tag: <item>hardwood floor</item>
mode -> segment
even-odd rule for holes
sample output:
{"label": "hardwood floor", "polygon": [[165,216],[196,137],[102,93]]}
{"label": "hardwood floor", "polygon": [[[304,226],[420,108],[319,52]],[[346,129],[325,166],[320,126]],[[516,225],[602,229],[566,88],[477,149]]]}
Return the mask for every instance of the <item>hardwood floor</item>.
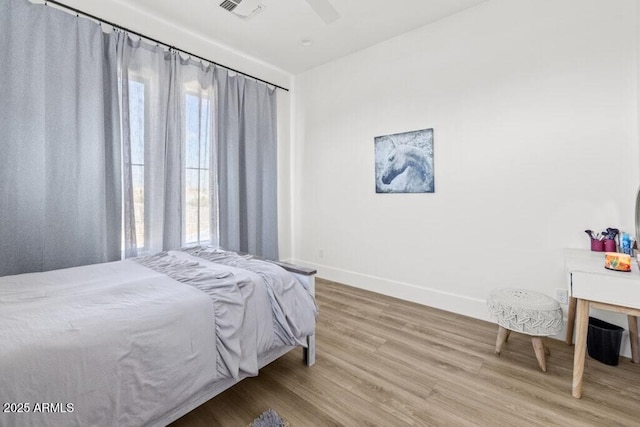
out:
{"label": "hardwood floor", "polygon": [[176,427],[221,426],[245,426],[266,409],[273,408],[293,426],[489,426],[571,426],[640,425],[640,367],[623,357],[615,368],[586,357],[583,398],[578,400],[571,397],[571,385],[573,349],[560,340],[546,340],[551,352],[547,359],[547,372],[543,374],[538,365],[529,337],[512,332],[499,357],[494,355],[497,325],[318,279],[316,289],[320,314],[317,327],[317,364],[310,368],[303,364],[301,350],[295,350],[262,369],[258,377],[247,379],[172,424]]}

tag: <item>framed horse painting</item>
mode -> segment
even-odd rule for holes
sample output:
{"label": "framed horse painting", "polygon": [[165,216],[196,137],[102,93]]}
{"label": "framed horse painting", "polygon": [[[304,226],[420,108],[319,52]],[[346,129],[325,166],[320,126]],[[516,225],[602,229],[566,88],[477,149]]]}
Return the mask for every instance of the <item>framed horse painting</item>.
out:
{"label": "framed horse painting", "polygon": [[434,175],[433,144],[434,137],[433,128],[374,137],[375,153],[375,167],[376,193],[431,193],[435,192]]}

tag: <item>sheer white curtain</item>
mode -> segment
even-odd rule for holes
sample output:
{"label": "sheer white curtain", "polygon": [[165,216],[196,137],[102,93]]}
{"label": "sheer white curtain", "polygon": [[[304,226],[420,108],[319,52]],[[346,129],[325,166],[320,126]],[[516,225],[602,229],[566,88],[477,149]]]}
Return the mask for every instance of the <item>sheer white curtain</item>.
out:
{"label": "sheer white curtain", "polygon": [[180,57],[179,78],[181,91],[180,98],[182,103],[181,120],[184,126],[185,174],[184,227],[183,243],[187,245],[201,243],[219,245],[218,212],[217,146],[215,130],[217,126],[216,119],[216,98],[214,80],[214,66],[190,59]]}
{"label": "sheer white curtain", "polygon": [[132,38],[126,34],[120,32],[118,46],[121,74],[123,141],[124,235],[125,256],[129,257],[179,247],[181,243],[181,181],[182,146],[175,102],[175,69],[174,54],[163,49]]}
{"label": "sheer white curtain", "polygon": [[177,248],[184,245],[199,243],[217,244],[217,224],[215,160],[213,67],[181,56],[176,53],[121,34],[119,42],[123,120],[124,207],[125,253],[127,257]]}
{"label": "sheer white curtain", "polygon": [[115,35],[103,33],[99,24],[45,6],[22,1],[0,1],[0,172],[0,275],[46,270],[114,260],[120,257],[121,214],[120,171],[120,145]]}

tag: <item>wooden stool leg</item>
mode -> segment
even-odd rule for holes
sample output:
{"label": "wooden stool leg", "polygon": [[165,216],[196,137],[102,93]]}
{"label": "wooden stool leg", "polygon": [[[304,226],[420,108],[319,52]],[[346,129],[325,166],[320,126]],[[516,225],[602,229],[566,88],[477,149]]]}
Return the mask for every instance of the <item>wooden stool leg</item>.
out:
{"label": "wooden stool leg", "polygon": [[498,331],[498,337],[497,335],[495,354],[500,356],[501,350],[508,337],[511,331],[501,326],[499,326]]}
{"label": "wooden stool leg", "polygon": [[546,368],[545,353],[544,344],[542,338],[543,337],[535,336],[531,338],[532,343],[539,365],[543,372],[546,372]]}

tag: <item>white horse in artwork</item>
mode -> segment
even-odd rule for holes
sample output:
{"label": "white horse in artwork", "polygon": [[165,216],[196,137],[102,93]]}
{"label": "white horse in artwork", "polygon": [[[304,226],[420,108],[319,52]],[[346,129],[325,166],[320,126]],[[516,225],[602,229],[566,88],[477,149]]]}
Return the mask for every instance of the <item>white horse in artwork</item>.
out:
{"label": "white horse in artwork", "polygon": [[408,192],[418,192],[433,191],[432,182],[429,172],[430,169],[426,151],[415,146],[406,144],[397,144],[389,137],[393,147],[381,175],[381,180],[384,185],[393,185],[396,189]]}

